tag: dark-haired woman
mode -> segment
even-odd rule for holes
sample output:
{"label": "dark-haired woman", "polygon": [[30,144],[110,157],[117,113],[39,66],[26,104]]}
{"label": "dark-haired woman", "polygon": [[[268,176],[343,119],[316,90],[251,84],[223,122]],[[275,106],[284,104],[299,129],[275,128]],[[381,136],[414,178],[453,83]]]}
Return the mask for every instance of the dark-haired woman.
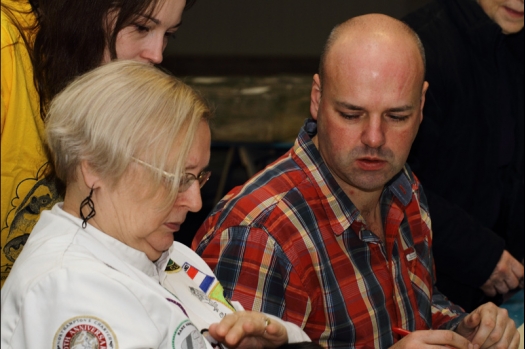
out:
{"label": "dark-haired woman", "polygon": [[129,59],[156,64],[162,62],[162,54],[169,38],[175,34],[182,22],[181,18],[184,10],[193,4],[193,0],[76,0],[2,0],[1,9],[1,185],[1,281],[2,285],[42,211],[50,208],[61,198],[61,193],[49,175],[48,158],[43,146],[45,116],[48,102],[74,78],[104,63],[117,59]]}

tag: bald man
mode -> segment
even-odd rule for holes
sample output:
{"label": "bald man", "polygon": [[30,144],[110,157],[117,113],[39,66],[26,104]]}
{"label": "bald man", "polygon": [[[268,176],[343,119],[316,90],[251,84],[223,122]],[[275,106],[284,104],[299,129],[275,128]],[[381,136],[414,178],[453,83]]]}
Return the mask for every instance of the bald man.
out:
{"label": "bald man", "polygon": [[[517,348],[519,339],[514,324],[503,311],[491,304],[485,305],[468,315],[452,304],[434,288],[431,229],[426,198],[417,179],[405,163],[423,117],[422,110],[428,85],[424,80],[424,51],[416,34],[403,23],[384,15],[368,15],[352,19],[335,28],[329,38],[321,60],[320,73],[314,76],[311,94],[311,119],[307,120],[291,150],[241,187],[233,189],[217,206],[196,235],[193,246],[214,270],[229,297],[242,303],[245,308],[271,313],[301,326],[313,340],[328,348],[438,348],[447,345],[457,348],[494,347]],[[392,330],[395,326],[413,332],[404,337]]]}

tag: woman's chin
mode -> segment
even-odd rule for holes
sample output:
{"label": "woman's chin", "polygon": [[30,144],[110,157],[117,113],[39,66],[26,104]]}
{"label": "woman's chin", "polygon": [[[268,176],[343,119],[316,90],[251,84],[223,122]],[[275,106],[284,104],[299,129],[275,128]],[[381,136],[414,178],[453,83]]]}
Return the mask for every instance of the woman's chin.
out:
{"label": "woman's chin", "polygon": [[149,241],[149,253],[147,253],[148,257],[150,257],[150,255],[155,255],[157,260],[161,255],[171,247],[174,241],[172,232],[168,234],[163,234],[163,236],[159,236],[155,239]]}

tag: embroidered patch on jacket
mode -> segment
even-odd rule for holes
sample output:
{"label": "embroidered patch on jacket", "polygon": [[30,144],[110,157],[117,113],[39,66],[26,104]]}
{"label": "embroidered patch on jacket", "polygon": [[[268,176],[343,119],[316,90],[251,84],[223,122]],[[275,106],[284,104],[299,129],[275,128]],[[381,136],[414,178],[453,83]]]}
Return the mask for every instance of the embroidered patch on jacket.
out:
{"label": "embroidered patch on jacket", "polygon": [[222,286],[221,284],[217,282],[218,283],[214,286],[209,295],[209,298],[214,300],[227,307],[231,312],[235,312],[236,311],[232,304],[229,301],[224,295],[224,291]]}
{"label": "embroidered patch on jacket", "polygon": [[118,349],[118,344],[115,335],[110,327],[103,321],[97,318],[88,316],[81,316],[79,317],[71,318],[62,324],[55,335],[53,348],[58,349],[92,348],[103,349]]}
{"label": "embroidered patch on jacket", "polygon": [[179,325],[174,334],[172,340],[172,348],[175,349],[187,348],[190,349],[206,349],[205,340],[198,330],[189,320],[186,320]]}
{"label": "embroidered patch on jacket", "polygon": [[[217,302],[210,299],[204,292],[199,289],[192,287],[190,287],[190,291],[192,295],[196,297],[199,301],[208,305],[212,308],[214,312],[219,312],[219,308]],[[223,317],[222,315],[221,318]]]}
{"label": "embroidered patch on jacket", "polygon": [[172,260],[170,259],[168,262],[167,267],[166,265],[165,272],[168,273],[175,273],[180,271],[181,269],[181,267]]}
{"label": "embroidered patch on jacket", "polygon": [[187,274],[199,287],[203,292],[207,293],[210,287],[213,283],[215,279],[216,278],[208,275],[207,275],[196,268],[192,266],[186,262],[183,266],[183,269]]}

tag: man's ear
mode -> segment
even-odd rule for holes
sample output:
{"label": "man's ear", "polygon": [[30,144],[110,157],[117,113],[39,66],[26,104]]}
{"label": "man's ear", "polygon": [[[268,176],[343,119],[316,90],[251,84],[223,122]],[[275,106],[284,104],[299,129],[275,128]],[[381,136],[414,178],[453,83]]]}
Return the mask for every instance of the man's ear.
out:
{"label": "man's ear", "polygon": [[319,74],[315,74],[313,78],[311,93],[311,100],[310,109],[311,115],[314,120],[317,120],[317,115],[318,115],[321,98],[321,85],[320,78]]}
{"label": "man's ear", "polygon": [[101,181],[99,176],[90,165],[86,160],[82,160],[80,166],[80,170],[82,178],[81,179],[88,188],[97,188],[98,183],[102,182]]}
{"label": "man's ear", "polygon": [[426,80],[423,85],[421,94],[420,113],[420,123],[422,122],[423,118],[423,111],[426,99],[426,91],[427,93],[429,86],[429,84]]}

